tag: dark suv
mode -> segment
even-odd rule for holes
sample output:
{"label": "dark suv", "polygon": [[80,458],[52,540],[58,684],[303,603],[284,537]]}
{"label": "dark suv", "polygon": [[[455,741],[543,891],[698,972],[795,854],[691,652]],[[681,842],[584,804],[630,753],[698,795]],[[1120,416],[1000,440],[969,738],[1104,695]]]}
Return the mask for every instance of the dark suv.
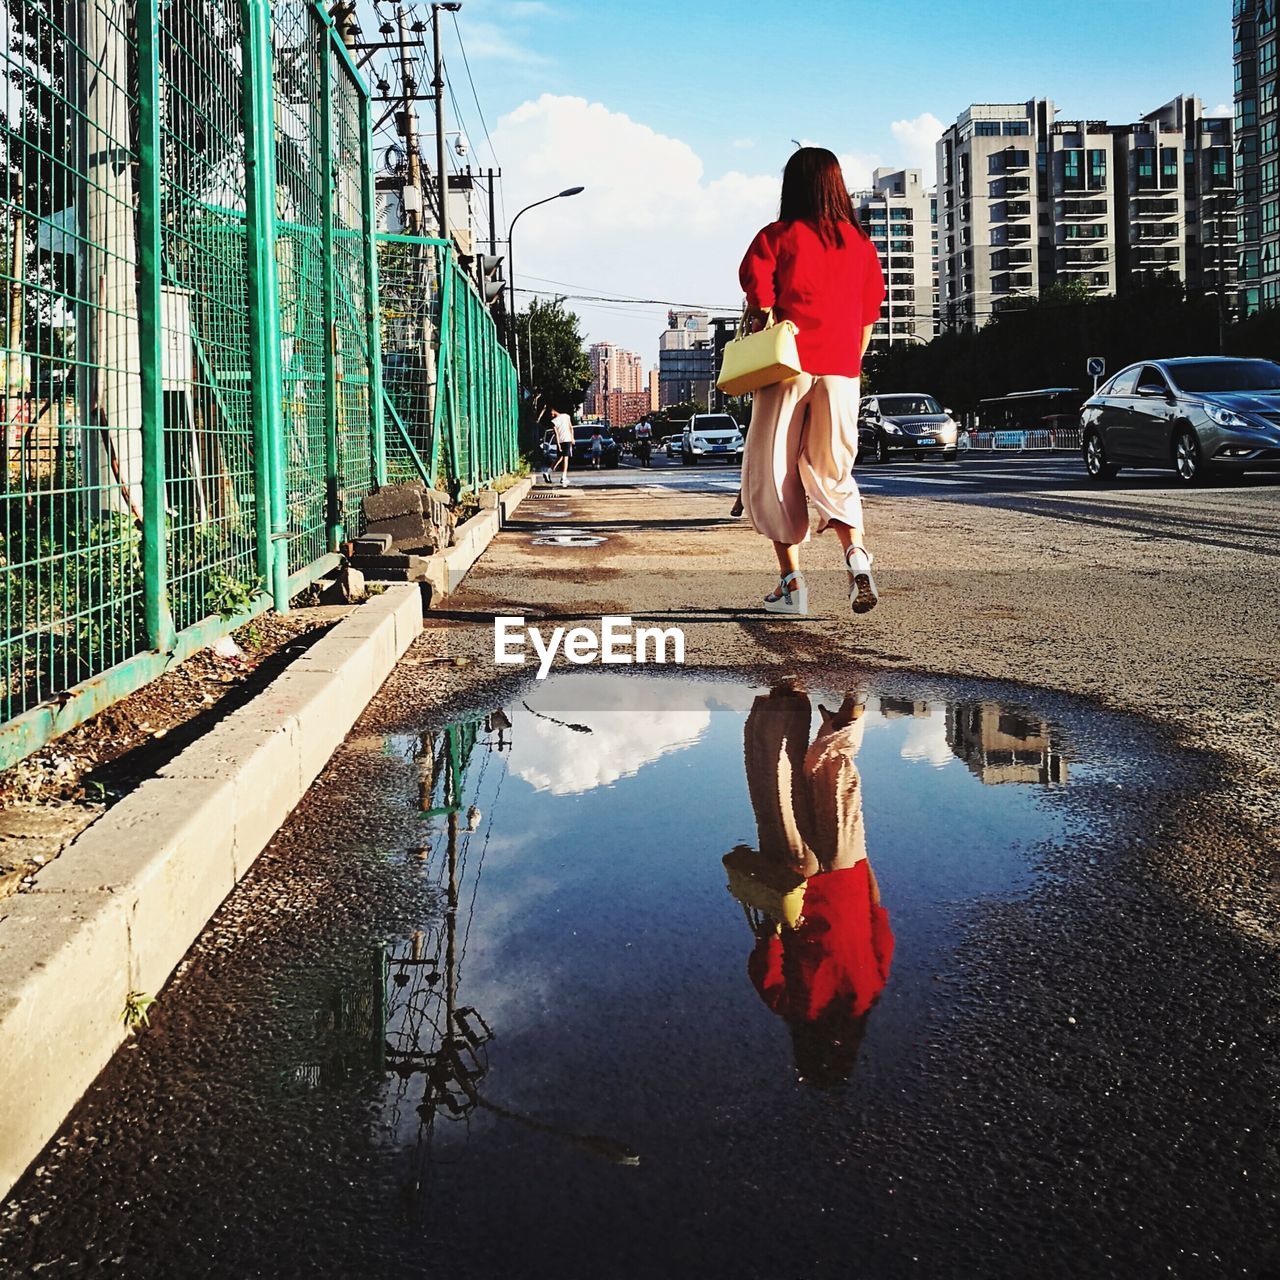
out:
{"label": "dark suv", "polygon": [[1087,400],[1081,411],[1082,451],[1089,477],[1097,483],[1111,479],[1122,466],[1171,468],[1181,483],[1193,484],[1216,470],[1243,470],[1249,468],[1280,468],[1280,364],[1268,360],[1219,357],[1190,357],[1139,362],[1120,371]]}

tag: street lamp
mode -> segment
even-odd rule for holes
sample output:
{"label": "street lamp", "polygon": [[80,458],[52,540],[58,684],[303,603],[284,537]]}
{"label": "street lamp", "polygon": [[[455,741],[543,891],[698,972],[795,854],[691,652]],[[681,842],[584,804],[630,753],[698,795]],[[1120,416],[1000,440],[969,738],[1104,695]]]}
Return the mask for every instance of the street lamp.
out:
{"label": "street lamp", "polygon": [[571,187],[527,205],[518,211],[509,225],[508,232],[507,267],[510,291],[510,312],[509,316],[510,334],[510,346],[515,358],[518,386],[520,379],[520,365],[516,324],[516,295],[513,262],[513,234],[515,226],[521,216],[530,209],[557,199],[571,197],[581,193],[585,188],[582,185]]}

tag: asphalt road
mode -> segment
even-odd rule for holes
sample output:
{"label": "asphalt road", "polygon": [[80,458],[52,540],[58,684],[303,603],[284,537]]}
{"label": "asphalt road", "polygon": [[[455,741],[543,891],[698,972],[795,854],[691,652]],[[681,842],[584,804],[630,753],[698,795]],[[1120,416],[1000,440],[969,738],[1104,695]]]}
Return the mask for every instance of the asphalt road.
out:
{"label": "asphalt road", "polygon": [[[1278,764],[1280,477],[1182,491],[1154,472],[1091,488],[1069,457],[989,458],[861,469],[882,602],[870,615],[851,617],[833,538],[818,538],[802,552],[814,599],[810,619],[777,619],[759,606],[774,577],[768,545],[727,511],[737,478],[729,466],[576,473],[569,489],[537,489],[399,665],[340,754],[212,925],[131,1052],[121,1053],[0,1217],[0,1252],[23,1269],[140,1275],[416,1274],[435,1261],[455,1274],[845,1276],[851,1264],[883,1276],[1273,1276],[1280,1265],[1280,1157],[1273,1140],[1280,1057],[1280,768]],[[706,1043],[668,1035],[697,985],[679,964],[590,1007],[652,1017],[671,1090],[705,1087],[710,1138],[677,1167],[695,1172],[659,1205],[597,1165],[576,1172],[567,1198],[553,1175],[534,1172],[505,1194],[527,1228],[531,1263],[472,1268],[409,1217],[383,1148],[413,1130],[412,1110],[389,1128],[370,1090],[346,1087],[364,1067],[325,1045],[362,1027],[366,1006],[348,995],[377,937],[406,938],[441,911],[439,886],[422,878],[419,794],[435,777],[407,747],[450,717],[536,699],[531,671],[494,666],[494,616],[522,613],[549,629],[620,612],[684,628],[688,664],[667,694],[647,683],[634,736],[660,722],[692,677],[764,688],[785,676],[820,691],[873,685],[905,707],[932,697],[1028,708],[1070,742],[1070,840],[1027,851],[1036,875],[1030,887],[953,907],[963,939],[910,989],[924,1002],[919,1061],[885,1084],[891,1114],[852,1096],[806,1096],[793,1132],[767,1106],[746,1106],[738,1078],[759,1075],[760,1041],[734,1039],[723,1075],[707,1074]],[[644,886],[660,885],[642,835],[669,854],[688,850],[684,829],[711,813],[718,765],[685,772],[578,848],[579,802],[498,833],[493,844],[521,866],[532,831],[549,849],[502,908],[504,939],[541,927],[533,948],[493,973],[508,1028],[519,1014],[554,1039],[559,1007],[526,978],[540,957],[558,966],[586,885],[626,867]],[[488,1250],[505,1240],[486,1174],[502,1162],[445,1175],[426,1189]],[[634,914],[636,950],[666,956],[664,921],[685,900],[675,888]],[[568,1054],[546,1078],[527,1076],[532,1115],[546,1121],[558,1088],[598,1078]],[[659,1130],[670,1101],[640,1056],[622,1078],[639,1115]],[[569,709],[536,730],[568,740],[582,769],[600,769],[604,748]],[[603,1266],[592,1223],[639,1223],[636,1250]],[[895,811],[919,807],[942,827],[961,820],[924,786],[894,796]],[[587,973],[601,973],[621,934],[594,932]],[[781,1213],[773,1189],[809,1188],[808,1217]],[[708,1232],[710,1210],[743,1208],[741,1234]],[[892,885],[899,919],[919,901],[906,875]],[[828,1210],[847,1244],[817,1252]],[[603,1118],[566,1117],[576,1133],[611,1134]],[[612,910],[623,891],[607,879],[591,890]],[[455,1194],[466,1177],[479,1180],[476,1201]],[[721,1254],[667,1256],[677,1243]],[[928,830],[908,854],[929,861]],[[476,939],[475,967],[496,957]],[[741,768],[739,738],[723,757]]]}

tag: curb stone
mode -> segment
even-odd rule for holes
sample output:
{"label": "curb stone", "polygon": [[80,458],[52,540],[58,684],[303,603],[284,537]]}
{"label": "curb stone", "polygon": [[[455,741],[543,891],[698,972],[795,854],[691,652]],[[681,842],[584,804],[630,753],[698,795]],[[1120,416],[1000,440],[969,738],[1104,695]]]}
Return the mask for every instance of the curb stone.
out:
{"label": "curb stone", "polygon": [[0,901],[0,1199],[7,1195],[127,1036],[121,1016],[129,992],[158,993],[209,919],[283,823],[422,627],[422,596],[417,583],[395,585],[363,605],[292,663],[263,693],[236,710],[82,832],[59,857],[38,873],[32,890]]}

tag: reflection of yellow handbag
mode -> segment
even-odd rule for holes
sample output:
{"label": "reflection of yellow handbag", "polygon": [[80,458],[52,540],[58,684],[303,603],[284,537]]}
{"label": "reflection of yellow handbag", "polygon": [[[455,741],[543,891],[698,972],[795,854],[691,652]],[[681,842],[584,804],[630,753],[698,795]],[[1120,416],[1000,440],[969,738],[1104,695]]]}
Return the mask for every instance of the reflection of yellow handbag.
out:
{"label": "reflection of yellow handbag", "polygon": [[717,387],[730,396],[742,395],[793,377],[802,372],[796,341],[797,327],[790,321],[775,322],[771,309],[767,314],[766,327],[756,333],[746,334],[746,315],[745,311],[737,336],[725,346]]}
{"label": "reflection of yellow handbag", "polygon": [[757,852],[745,846],[738,846],[723,858],[723,864],[728,875],[728,888],[732,896],[745,907],[761,911],[777,923],[795,927],[802,915],[807,880],[795,873],[771,863]]}

